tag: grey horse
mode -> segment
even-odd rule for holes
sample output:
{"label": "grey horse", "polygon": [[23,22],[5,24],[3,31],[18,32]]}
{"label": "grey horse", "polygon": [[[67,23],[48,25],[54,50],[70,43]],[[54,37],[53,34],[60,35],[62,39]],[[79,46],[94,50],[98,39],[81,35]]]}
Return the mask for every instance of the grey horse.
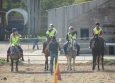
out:
{"label": "grey horse", "polygon": [[16,61],[16,72],[18,72],[18,64],[19,60],[21,57],[20,52],[17,46],[13,45],[11,46],[10,47],[10,53],[11,65],[11,72],[13,72],[13,63],[15,59]]}
{"label": "grey horse", "polygon": [[67,52],[68,50],[68,53],[66,57],[67,57],[67,63],[68,65],[67,70],[72,70],[71,64],[72,58],[73,60],[73,70],[75,70],[75,59],[77,54],[77,50],[76,46],[77,42],[76,39],[71,39],[71,40],[68,45]]}

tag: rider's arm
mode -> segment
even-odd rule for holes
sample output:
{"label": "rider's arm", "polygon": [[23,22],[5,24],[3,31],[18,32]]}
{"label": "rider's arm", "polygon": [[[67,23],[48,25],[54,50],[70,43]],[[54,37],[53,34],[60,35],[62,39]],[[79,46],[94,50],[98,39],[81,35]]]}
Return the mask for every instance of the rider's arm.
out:
{"label": "rider's arm", "polygon": [[20,44],[20,36],[18,40],[19,46]]}
{"label": "rider's arm", "polygon": [[102,31],[100,31],[99,36],[102,36]]}
{"label": "rider's arm", "polygon": [[94,30],[92,30],[92,34],[94,35]]}
{"label": "rider's arm", "polygon": [[74,31],[72,35],[76,34],[76,40],[77,38],[77,31]]}
{"label": "rider's arm", "polygon": [[46,37],[49,37],[49,29],[46,33]]}
{"label": "rider's arm", "polygon": [[56,30],[54,34],[55,36],[56,32]]}

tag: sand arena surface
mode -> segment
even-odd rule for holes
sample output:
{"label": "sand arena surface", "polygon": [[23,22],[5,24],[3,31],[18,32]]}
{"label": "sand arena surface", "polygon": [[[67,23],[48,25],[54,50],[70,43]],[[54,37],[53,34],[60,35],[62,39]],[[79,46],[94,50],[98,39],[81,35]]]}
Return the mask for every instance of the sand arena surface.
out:
{"label": "sand arena surface", "polygon": [[[8,63],[4,65],[1,65],[0,68],[0,83],[53,83],[53,80],[54,76],[49,74],[27,74],[26,71],[43,71],[44,69],[44,64],[21,64],[20,62],[19,67],[19,72],[17,73],[15,72],[15,68],[13,73],[10,72],[10,64]],[[105,65],[105,70],[97,71],[97,66],[96,69],[94,72],[95,73],[65,73],[61,74],[61,76],[62,80],[58,82],[61,83],[115,83],[115,66],[113,65]],[[91,70],[92,66],[91,64],[85,63],[76,63],[76,70]],[[60,64],[60,71],[66,71],[67,67],[67,64]]]}
{"label": "sand arena surface", "polygon": [[[20,63],[19,66],[19,71],[17,74],[15,71],[15,65],[14,68],[14,72],[12,73],[10,72],[11,66],[10,68],[10,63],[7,63],[3,65],[0,64],[0,83],[52,83],[54,82],[53,78],[55,77],[49,73],[50,74],[27,74],[26,71],[43,71],[44,69],[44,61],[43,64],[27,64],[23,63],[25,64]],[[96,71],[95,69],[94,73],[67,73],[61,74],[62,80],[58,82],[61,83],[115,83],[115,64],[105,64],[105,70],[97,71],[97,65],[96,67]],[[92,68],[92,64],[86,63],[76,63],[76,70],[91,70]],[[0,42],[0,58],[1,56],[3,57],[5,56],[6,58],[6,52],[8,48],[9,43],[7,42]],[[29,46],[24,44],[23,46],[22,44],[22,47],[24,51],[24,53],[29,53],[30,55],[32,48],[32,44],[33,43],[29,44]],[[66,63],[62,64],[61,62],[60,67],[60,71],[66,71],[67,67],[67,64]],[[43,58],[44,60],[44,56],[42,58],[41,56],[41,60]],[[101,64],[100,67],[101,69]],[[38,61],[37,63],[39,63]],[[26,60],[26,57],[25,58]]]}

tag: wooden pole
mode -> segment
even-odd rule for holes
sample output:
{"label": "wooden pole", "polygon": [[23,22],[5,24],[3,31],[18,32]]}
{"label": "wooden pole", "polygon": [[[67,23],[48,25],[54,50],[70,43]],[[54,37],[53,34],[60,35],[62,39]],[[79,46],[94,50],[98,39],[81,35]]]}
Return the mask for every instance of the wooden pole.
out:
{"label": "wooden pole", "polygon": [[0,11],[2,11],[2,2],[4,1],[0,0]]}
{"label": "wooden pole", "polygon": [[39,35],[38,34],[38,0],[35,0],[35,34]]}
{"label": "wooden pole", "polygon": [[[70,73],[94,73],[94,71],[90,70],[72,70],[70,71],[60,71],[61,74]],[[48,71],[28,71],[25,73],[30,74],[50,74],[52,72]]]}
{"label": "wooden pole", "polygon": [[30,35],[30,24],[31,26],[30,22],[31,24],[30,19],[30,13],[31,15],[30,8],[30,0],[27,0],[27,4],[28,14],[28,27],[27,28],[28,32],[27,30],[28,36],[27,36],[29,39]]}
{"label": "wooden pole", "polygon": [[38,0],[38,30],[37,30],[40,35],[41,30],[40,32],[41,24],[41,0]]}
{"label": "wooden pole", "polygon": [[34,28],[35,24],[34,26],[35,20],[34,16],[35,18],[35,13],[34,8],[35,10],[34,5],[35,5],[34,2],[36,0],[31,0],[31,11],[32,9],[31,14],[31,20],[30,18],[31,22],[31,34],[33,38],[35,31],[34,33],[35,26]]}

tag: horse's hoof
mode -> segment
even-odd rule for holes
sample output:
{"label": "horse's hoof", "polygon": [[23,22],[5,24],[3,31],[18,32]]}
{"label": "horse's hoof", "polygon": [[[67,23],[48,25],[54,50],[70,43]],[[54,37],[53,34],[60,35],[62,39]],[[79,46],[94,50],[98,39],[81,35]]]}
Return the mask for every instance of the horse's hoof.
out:
{"label": "horse's hoof", "polygon": [[94,71],[94,68],[91,70]]}
{"label": "horse's hoof", "polygon": [[7,62],[9,62],[9,59],[7,59]]}
{"label": "horse's hoof", "polygon": [[100,71],[100,69],[97,70]]}
{"label": "horse's hoof", "polygon": [[13,72],[13,70],[10,71]]}
{"label": "horse's hoof", "polygon": [[46,69],[43,70],[46,71]]}
{"label": "horse's hoof", "polygon": [[24,61],[23,57],[22,60],[23,61]]}

